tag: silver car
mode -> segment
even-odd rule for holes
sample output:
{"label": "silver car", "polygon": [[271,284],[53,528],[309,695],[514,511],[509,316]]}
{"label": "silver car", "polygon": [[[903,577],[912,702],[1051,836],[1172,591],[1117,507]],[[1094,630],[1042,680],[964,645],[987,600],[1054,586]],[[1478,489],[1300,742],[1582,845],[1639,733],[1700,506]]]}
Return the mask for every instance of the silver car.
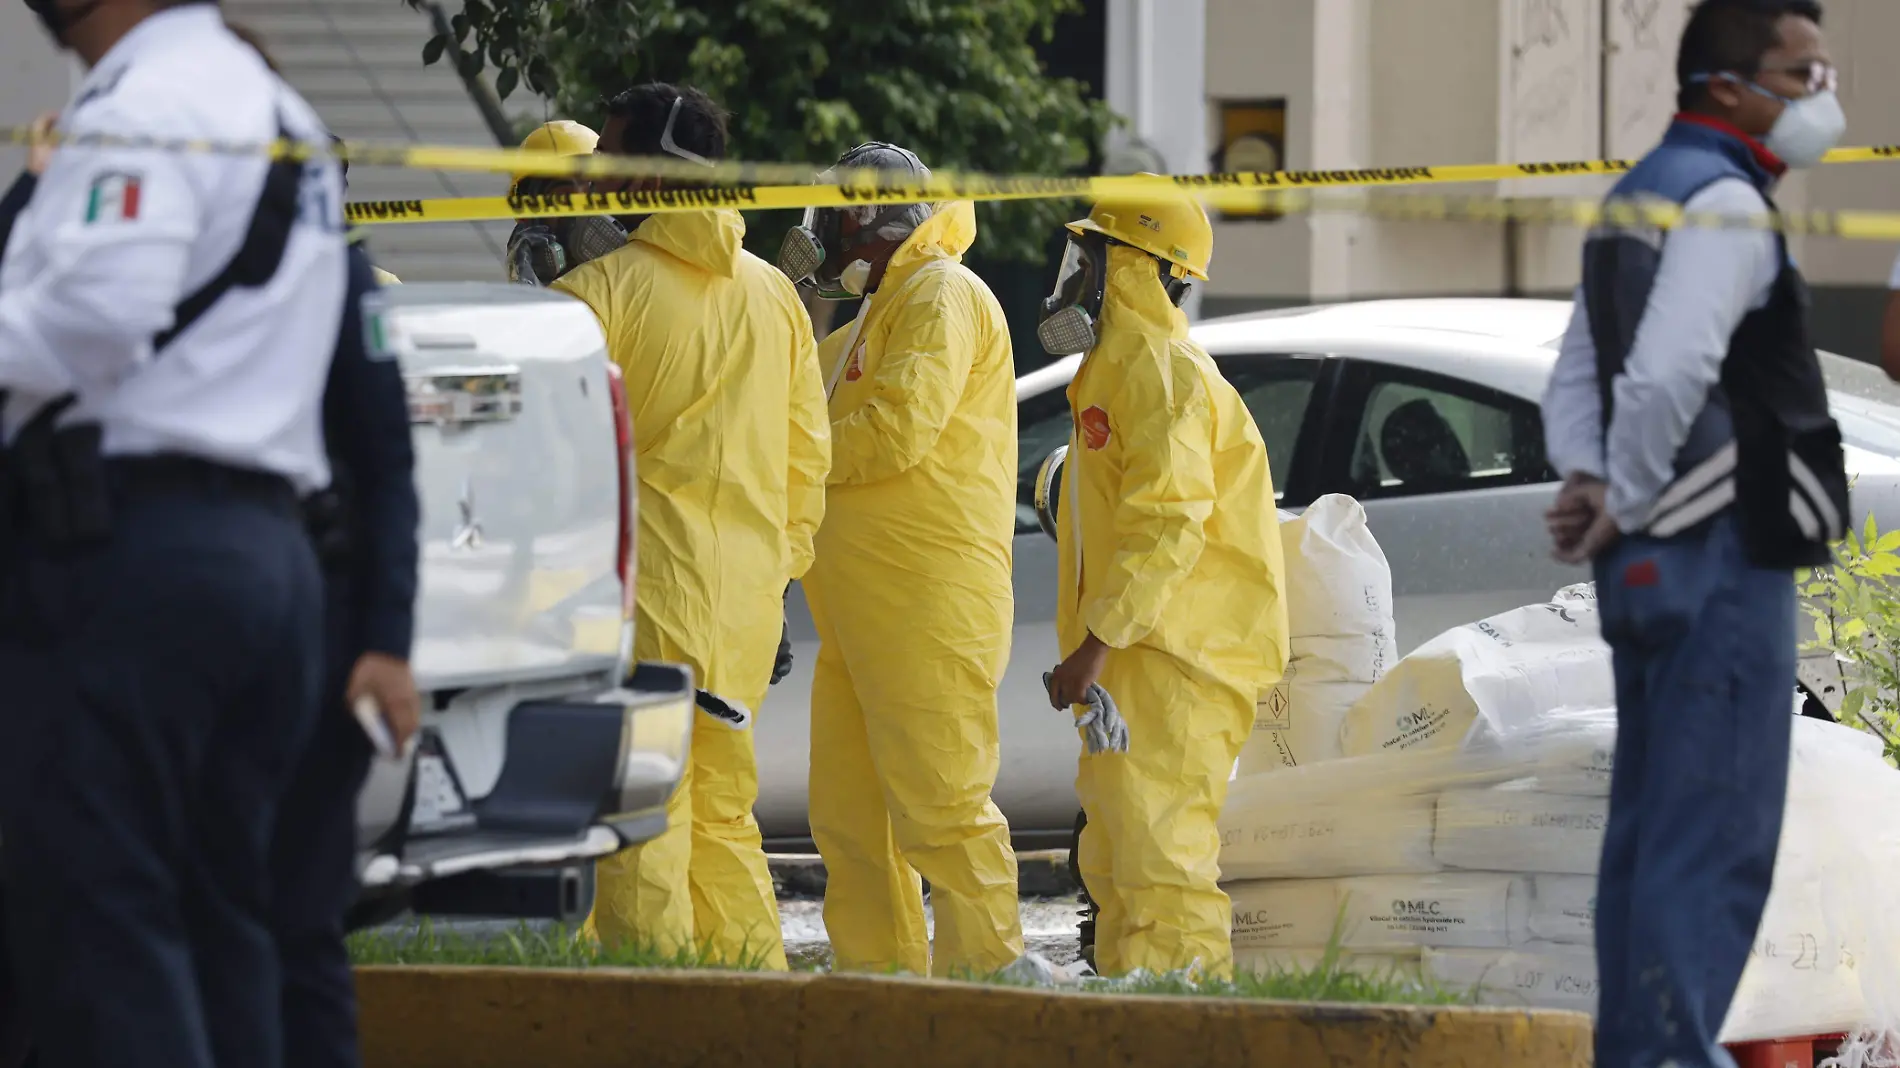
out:
{"label": "silver car", "polygon": [[[1296,512],[1323,494],[1344,493],[1360,500],[1393,570],[1397,632],[1401,654],[1453,626],[1548,597],[1559,587],[1588,578],[1585,571],[1553,562],[1542,516],[1555,492],[1556,477],[1546,460],[1538,404],[1571,312],[1568,301],[1432,298],[1308,307],[1207,321],[1193,331],[1246,401],[1265,439],[1281,509]],[[1068,442],[1071,422],[1064,389],[1081,361],[1073,356],[1018,379],[1020,473],[1015,568],[1015,630],[1010,666],[999,692],[1003,762],[994,795],[1022,844],[1067,842],[1078,809],[1072,787],[1079,744],[1066,714],[1049,709],[1040,675],[1060,660],[1053,624],[1057,581],[1055,547],[1038,526],[1033,499],[1035,475],[1048,453]],[[793,674],[774,690],[757,722],[761,788],[758,815],[767,837],[787,840],[805,837],[810,681],[817,640],[802,598],[791,598],[791,632],[797,661]],[[1876,513],[1883,528],[1900,525],[1900,405],[1900,392],[1875,368],[1823,353],[1835,415],[1843,430],[1857,514]]]}

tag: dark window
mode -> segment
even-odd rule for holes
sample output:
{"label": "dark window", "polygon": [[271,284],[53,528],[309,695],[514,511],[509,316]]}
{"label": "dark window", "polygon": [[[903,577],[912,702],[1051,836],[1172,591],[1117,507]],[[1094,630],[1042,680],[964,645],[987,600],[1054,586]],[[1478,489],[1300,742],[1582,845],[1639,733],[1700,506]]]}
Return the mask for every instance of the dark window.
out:
{"label": "dark window", "polygon": [[1363,406],[1350,448],[1349,493],[1368,499],[1531,484],[1555,480],[1545,457],[1540,414],[1535,404],[1478,385],[1441,376],[1364,363],[1367,372]]}
{"label": "dark window", "polygon": [[1254,419],[1266,445],[1276,499],[1284,499],[1295,470],[1303,425],[1323,362],[1322,358],[1274,356],[1270,357],[1231,357],[1220,360],[1222,373],[1237,390]]}

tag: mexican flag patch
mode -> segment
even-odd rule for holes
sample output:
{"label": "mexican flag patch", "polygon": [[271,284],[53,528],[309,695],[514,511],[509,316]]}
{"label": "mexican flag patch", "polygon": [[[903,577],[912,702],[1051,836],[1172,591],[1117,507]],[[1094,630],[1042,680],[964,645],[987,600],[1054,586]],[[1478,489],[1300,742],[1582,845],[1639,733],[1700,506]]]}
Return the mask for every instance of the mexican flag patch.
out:
{"label": "mexican flag patch", "polygon": [[125,172],[111,172],[95,177],[90,188],[85,217],[86,224],[136,220],[139,215],[141,195],[141,179],[139,175]]}

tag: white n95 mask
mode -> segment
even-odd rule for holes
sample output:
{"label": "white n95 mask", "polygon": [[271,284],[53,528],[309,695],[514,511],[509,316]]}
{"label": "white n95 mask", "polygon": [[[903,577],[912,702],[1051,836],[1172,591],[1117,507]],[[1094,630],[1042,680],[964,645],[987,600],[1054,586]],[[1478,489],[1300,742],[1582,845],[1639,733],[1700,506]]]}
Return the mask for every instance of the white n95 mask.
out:
{"label": "white n95 mask", "polygon": [[865,294],[873,268],[871,264],[864,260],[854,260],[839,273],[838,284],[840,289],[851,296],[860,297]]}
{"label": "white n95 mask", "polygon": [[1801,169],[1816,166],[1839,143],[1845,133],[1846,118],[1837,94],[1831,90],[1824,90],[1799,99],[1787,101],[1780,116],[1764,140],[1765,146],[1792,168]]}

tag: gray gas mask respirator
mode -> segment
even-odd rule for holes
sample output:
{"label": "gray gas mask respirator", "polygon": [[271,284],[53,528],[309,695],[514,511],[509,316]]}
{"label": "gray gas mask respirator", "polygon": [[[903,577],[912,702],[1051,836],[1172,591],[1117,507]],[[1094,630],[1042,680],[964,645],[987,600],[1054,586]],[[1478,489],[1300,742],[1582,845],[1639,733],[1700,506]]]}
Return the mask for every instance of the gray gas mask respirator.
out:
{"label": "gray gas mask respirator", "polygon": [[[1095,346],[1106,293],[1109,248],[1118,243],[1098,233],[1083,233],[1070,235],[1052,293],[1041,302],[1036,336],[1050,355],[1065,356],[1087,352]],[[1173,277],[1167,263],[1156,259],[1158,277],[1170,302],[1178,308],[1189,292],[1189,282]]]}
{"label": "gray gas mask respirator", "polygon": [[510,281],[547,286],[577,266],[609,254],[625,246],[629,233],[610,216],[579,216],[565,219],[528,221],[517,224],[508,244],[507,261]]}
{"label": "gray gas mask respirator", "polygon": [[[807,208],[800,224],[786,232],[777,261],[779,269],[796,284],[813,286],[824,300],[850,300],[864,295],[875,267],[870,259],[855,254],[881,241],[901,241],[933,214],[933,205],[924,203]],[[929,180],[930,172],[910,150],[880,142],[871,142],[846,152],[835,167],[816,176],[819,185],[839,182],[841,170],[870,169],[908,179]],[[857,225],[847,239],[844,224],[847,213]]]}

